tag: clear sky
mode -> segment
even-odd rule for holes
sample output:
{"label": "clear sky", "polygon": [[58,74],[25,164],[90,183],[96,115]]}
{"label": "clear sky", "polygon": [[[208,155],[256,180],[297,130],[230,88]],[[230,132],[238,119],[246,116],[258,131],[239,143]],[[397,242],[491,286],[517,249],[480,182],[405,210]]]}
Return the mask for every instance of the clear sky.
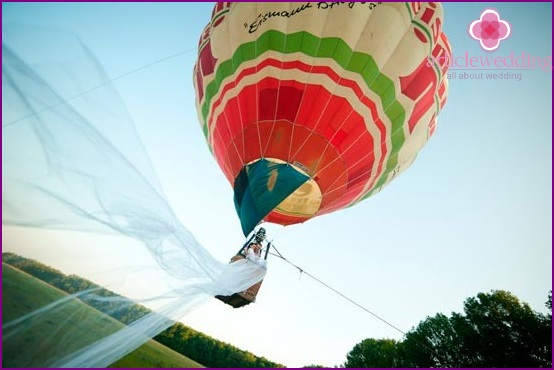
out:
{"label": "clear sky", "polygon": [[[380,193],[354,207],[286,228],[267,224],[269,237],[285,257],[406,332],[430,314],[460,312],[465,298],[494,289],[507,289],[537,310],[543,311],[552,278],[552,75],[550,63],[546,69],[488,71],[500,74],[520,74],[520,78],[490,80],[484,71],[461,67],[452,72],[448,102],[439,118],[437,130],[412,167]],[[111,77],[139,131],[171,205],[183,223],[207,249],[222,261],[232,257],[244,240],[234,208],[232,191],[206,146],[196,115],[192,75],[198,37],[211,14],[211,3],[2,3],[2,22],[55,27],[75,33],[91,49]],[[255,304],[236,311],[215,299],[182,320],[187,325],[260,356],[293,367],[314,364],[332,366],[344,363],[348,350],[365,338],[402,338],[401,334],[274,257]],[[552,57],[552,5],[548,3],[445,3],[444,27],[455,56],[516,56]],[[148,253],[133,242],[116,237],[80,233],[3,227],[2,249],[36,259],[68,273],[74,273],[115,288],[118,266],[134,262],[138,266],[150,264]],[[466,30],[487,6],[496,9],[512,26],[512,35],[493,53],[485,53]],[[138,279],[121,289],[128,294],[156,283]],[[483,79],[460,79],[464,73],[483,75]]]}

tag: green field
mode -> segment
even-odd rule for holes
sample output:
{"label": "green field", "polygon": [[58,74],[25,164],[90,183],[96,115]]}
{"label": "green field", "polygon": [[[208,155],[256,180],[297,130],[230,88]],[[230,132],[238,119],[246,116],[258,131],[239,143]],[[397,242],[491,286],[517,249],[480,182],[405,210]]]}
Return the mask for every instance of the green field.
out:
{"label": "green field", "polygon": [[[76,299],[71,298],[70,302],[41,315],[41,320],[34,323],[31,318],[27,327],[19,325],[22,331],[11,337],[9,328],[4,328],[4,324],[68,296],[66,293],[2,262],[2,317],[3,329],[2,352],[2,367],[45,367],[66,355],[122,328],[123,324]],[[203,367],[197,363],[157,342],[151,340],[110,366],[126,368],[180,368]]]}

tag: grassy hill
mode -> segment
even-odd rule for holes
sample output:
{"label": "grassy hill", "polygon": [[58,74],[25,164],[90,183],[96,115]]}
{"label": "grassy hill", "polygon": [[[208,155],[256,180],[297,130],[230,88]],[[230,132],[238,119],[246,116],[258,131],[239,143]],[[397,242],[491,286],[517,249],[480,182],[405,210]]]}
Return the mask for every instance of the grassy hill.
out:
{"label": "grassy hill", "polygon": [[[25,333],[12,338],[6,335],[10,328],[3,328],[2,357],[2,367],[44,367],[50,365],[47,360],[53,358],[57,359],[122,328],[123,324],[76,299],[70,298],[70,303],[62,306],[56,310],[52,310],[47,320],[42,320]],[[2,262],[2,325],[63,298],[68,297],[66,293],[39,280]],[[155,341],[151,340],[110,366],[110,367],[141,368],[181,368],[202,367],[201,365]],[[77,341],[74,335],[67,339],[63,332],[69,328],[80,331]],[[29,348],[33,349],[34,356],[29,356]],[[55,342],[55,346],[48,345]]]}

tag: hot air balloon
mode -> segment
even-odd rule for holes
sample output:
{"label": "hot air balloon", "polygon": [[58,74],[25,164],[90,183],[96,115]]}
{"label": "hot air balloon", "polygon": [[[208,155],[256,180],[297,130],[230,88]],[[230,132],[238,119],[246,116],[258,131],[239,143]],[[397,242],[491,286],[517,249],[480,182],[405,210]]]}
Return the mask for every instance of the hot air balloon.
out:
{"label": "hot air balloon", "polygon": [[305,3],[237,3],[223,2],[215,4],[211,20],[205,28],[199,42],[198,57],[193,76],[199,120],[209,148],[233,189],[236,208],[245,237],[262,221],[288,225],[305,222],[311,218],[352,206],[378,192],[412,164],[418,152],[434,133],[438,114],[446,102],[448,82],[446,75],[451,52],[447,38],[442,31],[443,10],[439,3],[339,3],[335,2]]}

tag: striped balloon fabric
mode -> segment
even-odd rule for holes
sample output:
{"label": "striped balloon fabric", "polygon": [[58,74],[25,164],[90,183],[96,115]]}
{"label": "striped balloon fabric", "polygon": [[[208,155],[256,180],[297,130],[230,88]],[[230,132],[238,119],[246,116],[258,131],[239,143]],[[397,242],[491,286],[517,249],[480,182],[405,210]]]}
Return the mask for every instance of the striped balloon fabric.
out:
{"label": "striped balloon fabric", "polygon": [[285,225],[300,223],[314,217],[348,207],[376,193],[412,164],[417,154],[435,130],[437,115],[445,103],[447,95],[447,70],[451,53],[448,41],[442,30],[442,6],[438,3],[216,3],[211,20],[200,38],[198,59],[194,71],[197,109],[201,126],[211,151],[235,192],[235,204],[245,236],[262,220]]}

